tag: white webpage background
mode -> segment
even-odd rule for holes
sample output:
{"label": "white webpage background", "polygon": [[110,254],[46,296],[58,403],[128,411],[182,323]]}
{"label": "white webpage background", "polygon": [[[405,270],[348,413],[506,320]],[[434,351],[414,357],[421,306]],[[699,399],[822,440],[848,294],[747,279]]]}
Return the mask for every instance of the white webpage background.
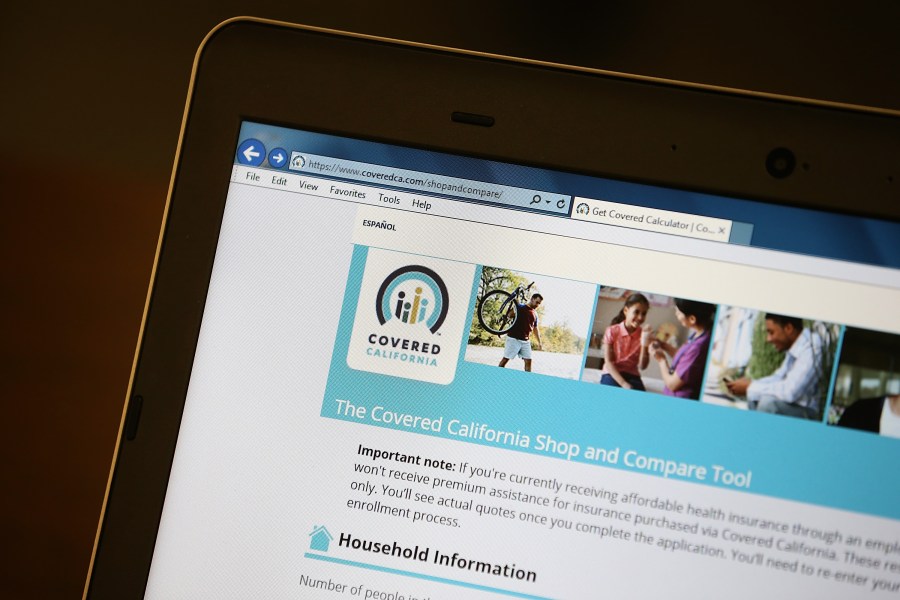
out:
{"label": "white webpage background", "polygon": [[[900,289],[900,270],[877,266],[773,250],[757,247],[710,241],[610,225],[495,207],[487,205],[393,190],[380,190],[398,202],[387,206],[380,198],[379,189],[368,186],[299,176],[278,171],[235,165],[231,179],[235,184],[280,190],[284,192],[373,206],[388,207],[393,211],[398,211],[447,217],[475,223],[493,224],[521,231],[538,232],[637,249],[653,250],[682,256],[711,257],[726,263],[775,269]],[[366,195],[353,198],[331,192],[325,185],[333,184],[343,190],[353,190]],[[314,182],[318,188],[315,193],[298,186]],[[286,179],[286,184],[274,183]]]}
{"label": "white webpage background", "polygon": [[[496,520],[472,521],[453,531],[350,510],[345,506],[356,446],[400,448],[530,473],[630,489],[648,495],[664,494],[753,514],[768,515],[829,530],[839,523],[846,529],[873,536],[897,526],[894,522],[840,511],[542,457],[324,419],[320,412],[351,254],[357,205],[244,186],[231,186],[181,428],[147,589],[149,599],[333,598],[337,595],[300,587],[300,574],[413,592],[432,598],[482,598],[489,594],[303,559],[313,525],[331,523],[368,539],[386,538],[451,548],[482,558],[513,562],[540,572],[540,582],[527,588],[529,593],[555,597],[591,598],[601,590],[606,597],[698,597],[709,591],[711,597],[841,597],[859,590],[771,571],[757,572],[743,565],[629,545],[595,543],[593,538],[556,540],[550,533]],[[492,248],[487,242],[482,255],[489,264]]]}
{"label": "white webpage background", "polygon": [[147,590],[147,599],[202,598],[295,597],[299,542],[307,536],[308,519],[299,519],[320,492],[329,495],[330,437],[320,427],[320,411],[352,248],[350,237],[356,205],[233,185],[229,194]]}

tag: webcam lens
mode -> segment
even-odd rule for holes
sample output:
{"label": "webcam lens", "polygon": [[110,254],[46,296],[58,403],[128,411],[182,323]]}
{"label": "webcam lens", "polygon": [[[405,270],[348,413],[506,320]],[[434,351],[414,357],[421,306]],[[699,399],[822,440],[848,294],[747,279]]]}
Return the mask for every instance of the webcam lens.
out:
{"label": "webcam lens", "polygon": [[796,165],[796,158],[792,151],[786,148],[780,147],[772,150],[768,155],[766,159],[766,169],[770,176],[780,179],[785,178],[791,175],[795,169]]}

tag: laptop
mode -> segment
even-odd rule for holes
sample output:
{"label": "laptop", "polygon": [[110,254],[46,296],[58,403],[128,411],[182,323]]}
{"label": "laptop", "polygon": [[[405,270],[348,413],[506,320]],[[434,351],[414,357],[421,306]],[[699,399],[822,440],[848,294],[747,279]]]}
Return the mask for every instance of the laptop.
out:
{"label": "laptop", "polygon": [[469,598],[897,597],[900,579],[900,112],[724,89],[443,48],[248,18],[226,21],[207,36],[197,56],[155,265],[85,598],[351,598],[389,600]]}

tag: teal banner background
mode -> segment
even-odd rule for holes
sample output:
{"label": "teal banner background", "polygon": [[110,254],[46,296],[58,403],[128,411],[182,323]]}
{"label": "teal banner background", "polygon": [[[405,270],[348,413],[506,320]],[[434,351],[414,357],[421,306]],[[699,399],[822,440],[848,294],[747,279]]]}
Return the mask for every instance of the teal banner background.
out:
{"label": "teal banner background", "polygon": [[[568,461],[568,457],[535,449],[535,438],[542,434],[580,447],[582,453],[570,460],[597,465],[597,469],[618,468],[663,477],[622,464],[607,465],[584,457],[588,446],[610,449],[633,450],[644,456],[706,466],[711,469],[706,481],[695,483],[735,490],[734,486],[712,482],[711,465],[720,465],[734,472],[752,471],[751,487],[741,491],[892,518],[900,518],[900,479],[897,475],[900,440],[782,416],[747,412],[692,401],[464,362],[465,342],[461,347],[458,368],[453,384],[441,385],[353,370],[347,366],[346,358],[368,248],[356,246],[353,253],[321,416],[559,458]],[[485,423],[492,429],[529,435],[532,447],[525,448],[448,434],[448,422],[454,418],[464,423]],[[440,432],[389,425],[371,419],[372,409],[379,406],[396,413],[444,419]],[[337,413],[337,398],[367,409],[365,419]],[[477,270],[468,309],[472,313],[478,274]]]}

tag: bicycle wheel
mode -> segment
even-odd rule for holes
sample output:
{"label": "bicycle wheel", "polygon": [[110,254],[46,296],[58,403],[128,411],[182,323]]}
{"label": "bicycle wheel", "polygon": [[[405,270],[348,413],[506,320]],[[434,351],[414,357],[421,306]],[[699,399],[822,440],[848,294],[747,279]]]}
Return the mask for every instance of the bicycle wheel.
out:
{"label": "bicycle wheel", "polygon": [[502,335],[508,332],[514,325],[517,315],[517,306],[512,294],[502,290],[493,290],[484,296],[478,304],[478,317],[480,325],[487,331],[496,335]]}

